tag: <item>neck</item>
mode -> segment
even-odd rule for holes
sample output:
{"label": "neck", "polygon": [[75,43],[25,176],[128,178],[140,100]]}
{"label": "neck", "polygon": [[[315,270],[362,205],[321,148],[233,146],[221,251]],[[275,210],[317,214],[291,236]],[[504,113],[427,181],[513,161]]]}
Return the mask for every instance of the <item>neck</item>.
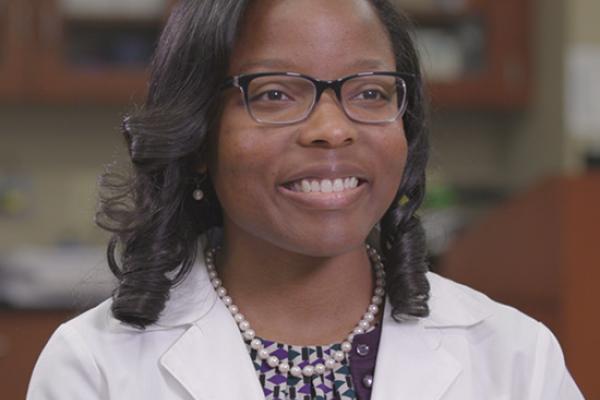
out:
{"label": "neck", "polygon": [[265,241],[232,239],[225,234],[223,249],[217,258],[216,264],[224,286],[236,304],[260,337],[285,343],[299,345],[327,344],[343,340],[364,314],[372,296],[373,287],[372,268],[365,248],[362,244],[341,254],[327,257],[314,257],[288,251]]}

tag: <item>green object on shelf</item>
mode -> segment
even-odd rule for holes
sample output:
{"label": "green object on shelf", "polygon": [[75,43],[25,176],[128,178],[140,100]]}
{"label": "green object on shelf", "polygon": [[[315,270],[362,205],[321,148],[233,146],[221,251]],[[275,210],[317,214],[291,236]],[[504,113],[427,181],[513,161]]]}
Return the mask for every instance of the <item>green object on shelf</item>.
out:
{"label": "green object on shelf", "polygon": [[31,181],[27,178],[16,176],[0,176],[0,216],[7,217],[18,217],[24,215],[30,207],[31,187]]}
{"label": "green object on shelf", "polygon": [[456,205],[457,203],[458,196],[455,190],[451,186],[441,185],[430,185],[427,190],[423,204],[423,207],[429,209],[442,209],[451,207]]}
{"label": "green object on shelf", "polygon": [[26,197],[24,193],[16,189],[8,190],[3,194],[0,202],[3,212],[10,215],[15,215],[25,211],[26,207]]}

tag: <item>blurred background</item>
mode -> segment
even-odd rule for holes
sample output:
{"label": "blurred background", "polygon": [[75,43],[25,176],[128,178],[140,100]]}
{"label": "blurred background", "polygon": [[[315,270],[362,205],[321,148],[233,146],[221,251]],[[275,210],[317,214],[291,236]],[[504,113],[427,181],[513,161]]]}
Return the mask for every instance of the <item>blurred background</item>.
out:
{"label": "blurred background", "polygon": [[[427,199],[421,213],[429,240],[432,270],[483,291],[495,299],[517,307],[550,326],[562,343],[569,368],[588,399],[600,399],[600,386],[595,365],[600,356],[599,286],[600,282],[600,170],[600,1],[590,0],[394,0],[413,19],[432,101],[430,126],[432,149]],[[0,389],[5,399],[22,399],[35,358],[57,324],[108,297],[114,283],[103,257],[108,236],[93,224],[97,178],[111,162],[127,160],[119,132],[121,117],[135,104],[141,104],[145,90],[146,68],[172,0],[0,0],[0,372]]]}

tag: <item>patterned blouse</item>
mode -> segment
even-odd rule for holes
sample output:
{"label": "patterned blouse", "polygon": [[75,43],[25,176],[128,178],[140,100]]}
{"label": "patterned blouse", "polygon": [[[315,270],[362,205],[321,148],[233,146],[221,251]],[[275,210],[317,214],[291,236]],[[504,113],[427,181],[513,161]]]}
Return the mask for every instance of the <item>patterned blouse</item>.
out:
{"label": "patterned blouse", "polygon": [[[338,369],[322,375],[315,375],[311,377],[295,377],[290,374],[283,375],[275,368],[269,367],[267,363],[258,357],[258,352],[250,347],[250,341],[245,342],[265,395],[265,400],[369,400],[373,381],[376,357],[381,329],[379,324],[371,327],[367,333],[354,336],[352,352],[348,353]],[[260,338],[268,352],[276,356],[302,368],[308,364],[315,365],[319,363],[324,363],[323,354],[329,355],[341,349],[340,343],[322,346],[298,346],[279,343]]]}

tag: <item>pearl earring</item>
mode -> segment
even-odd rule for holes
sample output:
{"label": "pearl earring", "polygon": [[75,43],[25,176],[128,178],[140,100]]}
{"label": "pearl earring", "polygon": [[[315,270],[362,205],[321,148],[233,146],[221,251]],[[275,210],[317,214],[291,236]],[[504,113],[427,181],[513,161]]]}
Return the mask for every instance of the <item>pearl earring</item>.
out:
{"label": "pearl earring", "polygon": [[194,179],[195,181],[195,188],[192,193],[192,197],[197,201],[201,201],[204,199],[205,195],[203,191],[200,187],[206,177],[206,175],[200,175]]}
{"label": "pearl earring", "polygon": [[197,201],[201,201],[204,197],[204,192],[200,189],[195,189],[192,194],[194,199]]}

